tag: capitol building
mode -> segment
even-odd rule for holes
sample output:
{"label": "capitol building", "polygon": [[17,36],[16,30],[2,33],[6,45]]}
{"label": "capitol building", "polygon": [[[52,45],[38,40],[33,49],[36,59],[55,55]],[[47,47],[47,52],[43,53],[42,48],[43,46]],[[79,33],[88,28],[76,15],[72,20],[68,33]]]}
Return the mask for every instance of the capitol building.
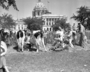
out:
{"label": "capitol building", "polygon": [[[32,14],[32,18],[42,18],[43,22],[44,20],[42,29],[44,32],[48,32],[53,31],[52,25],[54,25],[56,21],[61,19],[62,18],[66,18],[66,17],[62,15],[52,14],[45,6],[41,1],[42,0],[38,0],[38,1],[33,9]],[[15,23],[16,21],[16,26],[12,28],[14,28],[14,30],[18,31],[19,30],[23,30],[27,28],[27,24],[26,26],[25,23],[21,20],[16,20]]]}
{"label": "capitol building", "polygon": [[62,18],[67,18],[65,16],[61,15],[52,14],[45,6],[41,1],[42,0],[38,0],[38,1],[32,12],[32,17],[35,18],[42,18],[44,20],[43,29],[44,32],[53,31],[52,27],[51,27],[54,23],[55,25],[55,21],[60,20]]}

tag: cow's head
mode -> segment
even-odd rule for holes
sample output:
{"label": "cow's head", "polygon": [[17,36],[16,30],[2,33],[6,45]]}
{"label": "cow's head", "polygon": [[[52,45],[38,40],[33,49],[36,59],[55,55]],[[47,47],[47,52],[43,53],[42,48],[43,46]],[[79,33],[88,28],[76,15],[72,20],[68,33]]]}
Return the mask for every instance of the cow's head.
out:
{"label": "cow's head", "polygon": [[41,32],[37,32],[34,34],[35,38],[41,37],[40,38],[44,37],[43,36],[43,33]]}

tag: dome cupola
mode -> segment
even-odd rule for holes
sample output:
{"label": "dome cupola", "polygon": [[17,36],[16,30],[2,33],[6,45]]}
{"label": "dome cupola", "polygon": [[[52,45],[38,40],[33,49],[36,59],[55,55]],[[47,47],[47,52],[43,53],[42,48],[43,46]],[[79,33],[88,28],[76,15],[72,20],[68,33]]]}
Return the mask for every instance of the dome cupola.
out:
{"label": "dome cupola", "polygon": [[40,1],[42,0],[38,0],[38,2],[34,8],[34,10],[45,10],[43,9],[47,10],[46,9],[45,5]]}
{"label": "dome cupola", "polygon": [[32,12],[32,17],[40,17],[44,14],[49,13],[49,12],[45,6],[41,1],[42,0],[38,0],[38,2],[35,6]]}

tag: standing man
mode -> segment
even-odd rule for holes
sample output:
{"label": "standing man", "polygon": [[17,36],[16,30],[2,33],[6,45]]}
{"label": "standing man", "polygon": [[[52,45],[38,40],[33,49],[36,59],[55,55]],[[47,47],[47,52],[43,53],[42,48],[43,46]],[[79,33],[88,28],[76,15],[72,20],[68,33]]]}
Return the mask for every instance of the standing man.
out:
{"label": "standing man", "polygon": [[79,32],[81,36],[80,37],[79,45],[83,47],[85,46],[83,46],[84,42],[87,42],[87,38],[85,33],[85,31],[86,33],[85,28],[82,24],[78,23],[78,32]]}

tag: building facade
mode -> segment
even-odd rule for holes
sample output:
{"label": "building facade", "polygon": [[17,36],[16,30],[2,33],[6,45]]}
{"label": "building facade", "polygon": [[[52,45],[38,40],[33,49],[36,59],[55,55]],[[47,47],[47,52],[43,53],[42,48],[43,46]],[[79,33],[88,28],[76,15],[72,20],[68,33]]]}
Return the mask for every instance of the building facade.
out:
{"label": "building facade", "polygon": [[17,20],[16,26],[16,30],[23,30],[27,29],[27,25],[21,20],[19,20],[18,22]]}
{"label": "building facade", "polygon": [[38,0],[38,2],[34,8],[32,12],[32,17],[35,18],[41,18],[45,21],[44,22],[42,30],[45,32],[46,32],[50,31],[48,32],[53,31],[52,26],[53,25],[54,25],[56,21],[62,19],[60,18],[64,18],[64,16],[53,14],[51,12],[50,13],[48,9],[47,11],[47,9],[43,3],[42,4],[41,0]]}
{"label": "building facade", "polygon": [[53,31],[52,25],[54,25],[56,21],[62,19],[60,18],[64,18],[64,16],[62,16],[51,14],[44,14],[46,15],[42,15],[42,17],[44,21],[43,27],[43,31],[47,32],[50,31],[48,32]]}
{"label": "building facade", "polygon": [[23,30],[27,29],[27,25],[21,20],[17,20],[15,21],[16,23],[15,27],[14,25],[12,29],[13,32],[17,32],[19,30]]}

